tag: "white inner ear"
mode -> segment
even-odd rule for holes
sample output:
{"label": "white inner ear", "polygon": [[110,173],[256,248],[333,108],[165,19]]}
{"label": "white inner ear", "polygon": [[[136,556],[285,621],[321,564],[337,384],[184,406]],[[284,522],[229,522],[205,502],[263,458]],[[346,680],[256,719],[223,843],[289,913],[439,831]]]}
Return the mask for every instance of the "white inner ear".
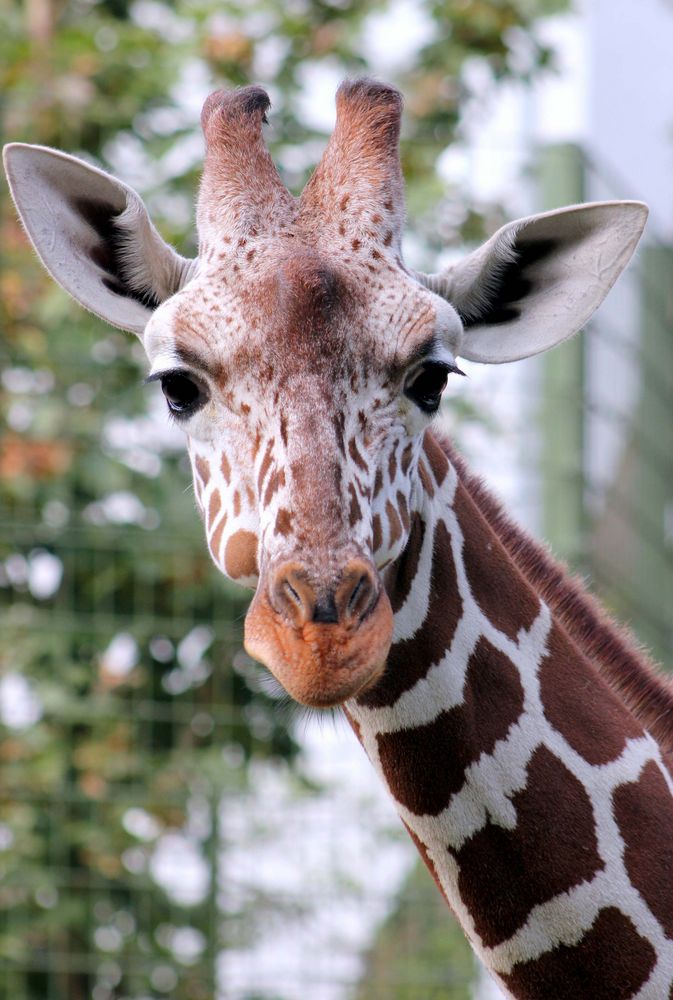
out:
{"label": "white inner ear", "polygon": [[567,340],[583,327],[603,300],[634,252],[647,218],[647,207],[637,202],[611,202],[579,206],[534,216],[505,226],[478,251],[435,281],[443,279],[437,290],[451,301],[463,318],[466,331],[458,355],[471,360],[489,363],[499,363],[521,359],[547,350]]}
{"label": "white inner ear", "polygon": [[184,259],[164,242],[152,224],[142,200],[133,189],[93,166],[55,150],[22,144],[11,144],[4,149],[4,160],[11,191],[24,226],[40,259],[53,278],[83,306],[113,325],[140,335],[155,307],[178,289],[194,272],[197,263]]}

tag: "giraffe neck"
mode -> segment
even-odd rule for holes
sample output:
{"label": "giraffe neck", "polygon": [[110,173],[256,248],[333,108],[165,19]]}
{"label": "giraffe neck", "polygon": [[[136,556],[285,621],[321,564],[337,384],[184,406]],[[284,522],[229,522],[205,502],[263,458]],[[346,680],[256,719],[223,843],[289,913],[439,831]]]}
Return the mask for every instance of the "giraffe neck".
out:
{"label": "giraffe neck", "polygon": [[673,998],[673,783],[660,746],[598,669],[594,649],[587,658],[567,632],[571,621],[520,569],[470,492],[469,481],[431,436],[426,435],[422,506],[414,519],[408,548],[390,571],[387,586],[395,614],[394,640],[386,672],[377,686],[348,707],[349,718],[370,759],[387,786],[416,845],[478,954],[509,995],[525,998]]}

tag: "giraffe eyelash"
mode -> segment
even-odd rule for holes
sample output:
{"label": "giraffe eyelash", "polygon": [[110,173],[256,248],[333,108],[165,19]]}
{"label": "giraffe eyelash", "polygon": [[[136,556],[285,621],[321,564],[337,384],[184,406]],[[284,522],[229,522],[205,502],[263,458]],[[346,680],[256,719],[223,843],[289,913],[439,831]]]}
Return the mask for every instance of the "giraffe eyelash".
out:
{"label": "giraffe eyelash", "polygon": [[426,414],[433,415],[437,412],[441,401],[441,397],[446,385],[449,373],[465,375],[455,364],[442,360],[428,359],[416,368],[407,380],[404,390],[405,395],[409,398]]}

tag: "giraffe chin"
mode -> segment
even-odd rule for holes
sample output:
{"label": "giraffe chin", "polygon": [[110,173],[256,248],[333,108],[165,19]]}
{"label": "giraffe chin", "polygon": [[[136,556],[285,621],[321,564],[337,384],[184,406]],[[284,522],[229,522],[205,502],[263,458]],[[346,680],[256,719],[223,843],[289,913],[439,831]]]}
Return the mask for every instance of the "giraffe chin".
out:
{"label": "giraffe chin", "polygon": [[373,687],[383,674],[392,639],[393,613],[388,596],[383,589],[375,606],[359,623],[349,625],[309,622],[300,627],[291,626],[274,610],[266,599],[258,594],[253,601],[245,621],[244,646],[249,655],[266,666],[293,699],[309,707],[324,708],[337,706]]}

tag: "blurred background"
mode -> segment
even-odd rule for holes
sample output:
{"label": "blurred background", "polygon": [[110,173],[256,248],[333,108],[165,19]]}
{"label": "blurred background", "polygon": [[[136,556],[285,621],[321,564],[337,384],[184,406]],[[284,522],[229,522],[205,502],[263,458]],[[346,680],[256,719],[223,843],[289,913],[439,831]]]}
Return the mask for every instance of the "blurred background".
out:
{"label": "blurred background", "polygon": [[[246,595],[217,574],[205,551],[180,434],[169,425],[157,386],[141,387],[145,359],[139,344],[82,312],[46,277],[27,246],[3,183],[0,232],[0,997],[15,1000],[204,1000],[464,1000],[494,997],[351,735],[337,719],[308,720],[277,700],[240,646]],[[215,87],[262,82],[274,102],[267,137],[287,185],[298,192],[318,159],[334,120],[334,90],[344,76],[367,72],[400,85],[406,100],[402,152],[408,187],[407,263],[429,271],[481,241],[507,219],[581,200],[637,197],[652,206],[646,242],[586,334],[542,359],[488,370],[475,365],[444,405],[443,424],[524,524],[573,567],[668,668],[673,662],[673,6],[670,0],[395,0],[367,3],[356,0],[0,0],[0,138],[57,146],[112,171],[141,192],[164,236],[186,254],[194,253],[193,208],[203,150],[197,119],[203,99]]]}

